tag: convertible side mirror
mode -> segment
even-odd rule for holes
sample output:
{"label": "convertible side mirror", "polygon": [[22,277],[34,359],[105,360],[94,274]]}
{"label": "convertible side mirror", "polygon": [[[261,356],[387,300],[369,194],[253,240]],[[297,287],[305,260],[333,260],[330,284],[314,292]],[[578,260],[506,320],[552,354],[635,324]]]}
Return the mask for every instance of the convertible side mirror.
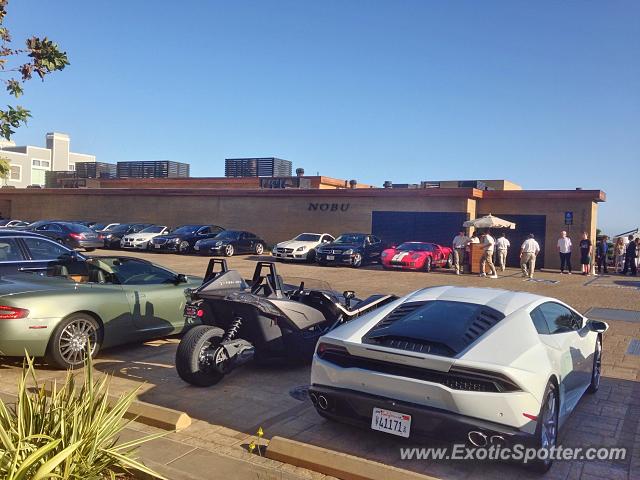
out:
{"label": "convertible side mirror", "polygon": [[182,274],[178,274],[177,276],[176,274],[175,283],[178,284],[182,283],[186,283],[188,282],[188,278],[186,275]]}
{"label": "convertible side mirror", "polygon": [[595,320],[588,320],[587,323],[588,328],[593,331],[599,333],[604,333],[608,328],[608,324],[604,322]]}

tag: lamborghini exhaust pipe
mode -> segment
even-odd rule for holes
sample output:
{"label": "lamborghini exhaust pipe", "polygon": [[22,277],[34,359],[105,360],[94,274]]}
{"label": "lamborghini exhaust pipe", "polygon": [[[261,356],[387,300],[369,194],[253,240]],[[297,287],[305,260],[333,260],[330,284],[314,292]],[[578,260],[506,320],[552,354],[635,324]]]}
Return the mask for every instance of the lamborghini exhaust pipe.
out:
{"label": "lamborghini exhaust pipe", "polygon": [[505,446],[507,442],[505,438],[501,435],[492,435],[489,440],[490,445],[496,445]]}
{"label": "lamborghini exhaust pipe", "polygon": [[323,395],[319,395],[318,398],[318,406],[323,410],[327,410],[329,406],[329,402],[327,398]]}
{"label": "lamborghini exhaust pipe", "polygon": [[483,447],[487,445],[487,436],[483,433],[479,431],[470,431],[468,434],[468,439],[471,444],[476,447]]}

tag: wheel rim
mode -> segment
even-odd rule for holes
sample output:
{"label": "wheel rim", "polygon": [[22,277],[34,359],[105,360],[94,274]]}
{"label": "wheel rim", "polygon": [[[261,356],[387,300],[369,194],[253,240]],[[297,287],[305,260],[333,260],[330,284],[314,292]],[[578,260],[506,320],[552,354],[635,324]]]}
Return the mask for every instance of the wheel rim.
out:
{"label": "wheel rim", "polygon": [[353,260],[353,264],[356,266],[360,266],[360,265],[362,261],[362,256],[359,254],[355,254]]}
{"label": "wheel rim", "polygon": [[234,252],[234,249],[232,245],[227,245],[225,248],[225,254],[228,256],[232,256]]}
{"label": "wheel rim", "polygon": [[541,447],[547,450],[556,445],[557,433],[556,399],[552,392],[550,392],[547,397],[542,415],[541,434]]}
{"label": "wheel rim", "polygon": [[187,241],[183,241],[182,243],[181,241],[179,248],[181,252],[183,252],[187,251],[189,247],[189,243]]}
{"label": "wheel rim", "polygon": [[602,360],[601,355],[602,349],[600,339],[596,343],[596,349],[594,353],[594,364],[592,378],[592,382],[594,387],[598,388],[599,386],[601,375],[601,362]]}
{"label": "wheel rim", "polygon": [[429,271],[431,270],[431,266],[432,262],[430,257],[428,257],[426,261],[426,265],[425,267],[427,271]]}
{"label": "wheel rim", "polygon": [[262,244],[257,244],[256,247],[256,253],[259,255],[263,253],[264,248]]}
{"label": "wheel rim", "polygon": [[65,326],[60,336],[58,348],[60,355],[65,361],[71,365],[77,365],[84,362],[87,349],[87,344],[91,344],[91,357],[96,353],[98,337],[96,327],[94,323],[87,319],[81,318],[73,321]]}
{"label": "wheel rim", "polygon": [[228,359],[228,356],[224,348],[214,345],[210,342],[206,342],[200,351],[198,358],[198,369],[203,372],[208,372],[217,371],[221,373],[224,372],[225,363]]}

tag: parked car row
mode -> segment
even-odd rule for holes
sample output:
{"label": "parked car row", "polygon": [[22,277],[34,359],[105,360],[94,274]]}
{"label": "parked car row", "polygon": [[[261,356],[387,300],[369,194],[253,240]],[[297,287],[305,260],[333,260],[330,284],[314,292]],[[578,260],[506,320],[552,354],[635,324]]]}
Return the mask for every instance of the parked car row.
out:
{"label": "parked car row", "polygon": [[[232,256],[238,254],[250,254],[263,255],[267,248],[267,242],[253,232],[237,230],[227,230],[220,226],[211,224],[186,224],[176,228],[148,223],[113,223],[107,224],[95,222],[43,220],[24,225],[6,221],[4,228],[27,231],[43,234],[68,247],[90,251],[97,248],[144,250],[185,254],[190,253],[213,256]],[[435,267],[451,268],[453,261],[451,248],[428,242],[409,241],[387,248],[379,237],[366,233],[344,233],[336,237],[328,233],[304,232],[290,240],[278,243],[271,249],[271,255],[279,260],[292,261],[316,262],[321,265],[344,265],[357,268],[367,264],[379,263],[386,269],[399,269],[429,271]]]}

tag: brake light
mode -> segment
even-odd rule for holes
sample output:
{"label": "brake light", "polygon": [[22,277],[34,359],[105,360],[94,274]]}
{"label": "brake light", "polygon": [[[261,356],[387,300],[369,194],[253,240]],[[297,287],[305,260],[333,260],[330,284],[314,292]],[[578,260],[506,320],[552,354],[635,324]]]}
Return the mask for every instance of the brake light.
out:
{"label": "brake light", "polygon": [[0,320],[11,319],[19,319],[26,318],[29,314],[29,310],[16,307],[6,306],[0,305]]}
{"label": "brake light", "polygon": [[202,318],[204,315],[204,310],[202,309],[198,309],[196,313],[196,315],[197,317]]}
{"label": "brake light", "polygon": [[535,421],[537,421],[537,415],[535,415],[527,413],[523,413],[523,417],[524,416],[529,419]]}
{"label": "brake light", "polygon": [[69,233],[69,236],[74,239],[78,240],[81,239],[85,239],[84,234],[80,233],[81,234],[75,233]]}

